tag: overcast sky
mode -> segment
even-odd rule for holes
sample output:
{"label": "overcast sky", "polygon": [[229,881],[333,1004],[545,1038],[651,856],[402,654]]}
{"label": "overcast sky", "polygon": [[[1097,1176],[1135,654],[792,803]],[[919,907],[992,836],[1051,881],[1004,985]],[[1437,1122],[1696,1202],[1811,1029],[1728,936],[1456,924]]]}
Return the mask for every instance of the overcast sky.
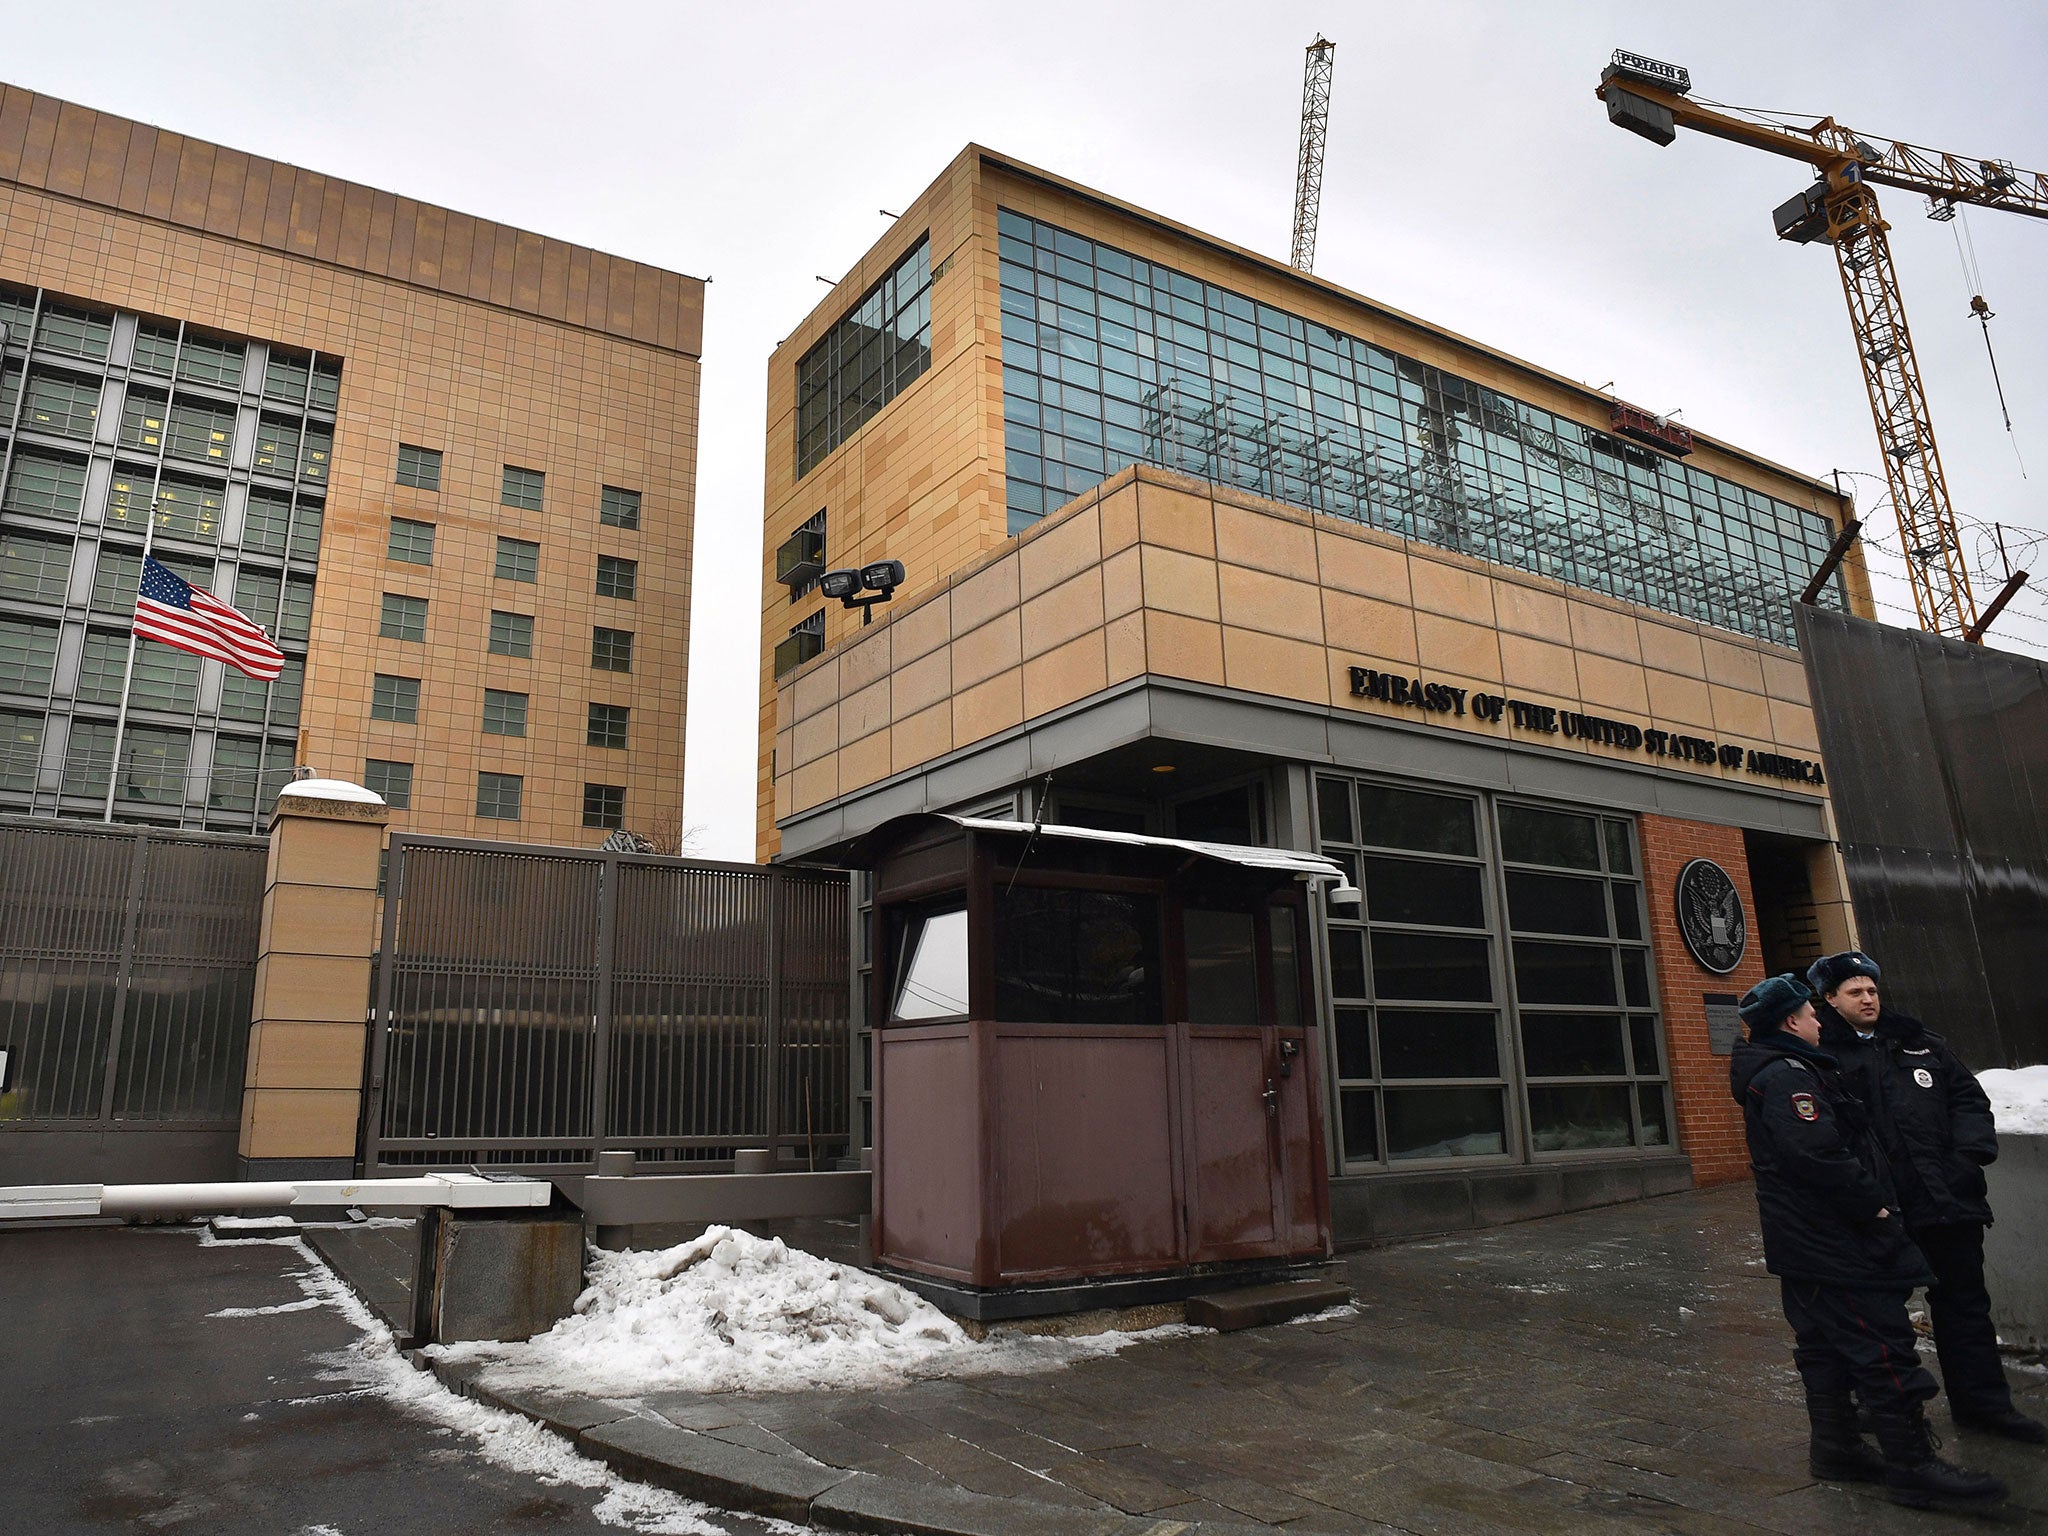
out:
{"label": "overcast sky", "polygon": [[[1686,422],[1807,473],[1881,471],[1831,253],[1774,239],[1769,211],[1810,179],[1799,164],[1697,136],[1663,149],[1609,127],[1591,91],[1617,45],[1689,66],[1697,94],[1742,105],[1831,115],[1860,132],[2048,168],[2048,7],[2027,3],[1636,3],[1220,4],[669,4],[103,3],[0,0],[3,78],[95,107],[714,280],[707,295],[686,809],[715,856],[751,858],[765,359],[838,277],[969,140],[991,146],[1282,259],[1288,249],[1303,48],[1319,30],[1338,44],[1316,271],[1354,290]],[[1885,191],[1885,208],[1955,503],[1966,523],[2048,528],[2048,223],[1982,209],[1968,218],[2016,431],[2005,434],[1951,226],[1927,222],[1916,197]],[[2043,580],[1999,624],[1998,643],[2048,655],[2048,548],[2032,559]],[[1866,507],[1882,482],[1857,480]],[[1885,516],[1871,532],[1897,547]]]}

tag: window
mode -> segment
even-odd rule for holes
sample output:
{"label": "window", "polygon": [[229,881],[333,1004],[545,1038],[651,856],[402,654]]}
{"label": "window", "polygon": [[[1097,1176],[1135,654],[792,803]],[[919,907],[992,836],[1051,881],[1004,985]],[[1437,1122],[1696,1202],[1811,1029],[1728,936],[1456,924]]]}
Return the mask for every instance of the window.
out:
{"label": "window", "polygon": [[[130,700],[135,707],[189,712],[196,706],[201,658],[161,644],[136,645]],[[128,632],[90,629],[84,639],[76,696],[83,702],[119,705],[131,645]]]}
{"label": "window", "polygon": [[488,650],[493,654],[529,659],[532,655],[533,621],[531,616],[512,612],[493,610],[490,619]]}
{"label": "window", "polygon": [[592,663],[594,669],[625,673],[632,672],[634,632],[595,626],[593,630]]}
{"label": "window", "polygon": [[28,376],[26,397],[21,408],[21,425],[29,430],[82,438],[91,438],[102,392],[98,381],[48,373],[32,373]]}
{"label": "window", "polygon": [[967,912],[957,908],[949,910],[908,912],[903,915],[897,949],[897,980],[893,993],[890,1016],[893,1021],[911,1021],[964,1015],[968,1010],[968,939]]}
{"label": "window", "polygon": [[331,428],[316,422],[307,427],[305,445],[300,464],[300,477],[305,480],[324,483],[327,479],[331,465],[334,433]]}
{"label": "window", "polygon": [[997,887],[995,913],[995,1016],[998,1021],[1144,1025],[1160,1023],[1158,906],[1156,898],[1126,893],[1020,886]]}
{"label": "window", "polygon": [[298,473],[301,427],[299,421],[265,414],[260,419],[253,463],[253,468],[258,472],[291,479]]}
{"label": "window", "polygon": [[536,542],[500,536],[497,541],[495,575],[498,579],[531,583],[536,582],[539,546]]}
{"label": "window", "polygon": [[241,383],[245,359],[245,345],[240,342],[217,340],[195,335],[188,329],[178,363],[178,378],[235,390]]}
{"label": "window", "polygon": [[624,827],[624,786],[586,783],[584,787],[582,823],[585,827],[618,829]]}
{"label": "window", "polygon": [[1628,821],[1503,801],[1497,809],[1525,1073],[1531,1146],[1538,1154],[1664,1147],[1672,1143],[1672,1123],[1632,824]]}
{"label": "window", "polygon": [[287,531],[291,513],[290,497],[271,491],[252,489],[247,502],[241,546],[246,551],[282,557],[286,547]]}
{"label": "window", "polygon": [[219,736],[215,742],[212,763],[208,778],[208,809],[247,816],[255,810],[260,770],[261,744],[254,740]]}
{"label": "window", "polygon": [[478,775],[476,814],[477,818],[518,821],[521,817],[523,790],[523,776],[481,770]]}
{"label": "window", "polygon": [[824,612],[820,610],[810,615],[791,628],[786,639],[776,645],[773,655],[774,673],[779,677],[822,652],[824,645]]}
{"label": "window", "polygon": [[167,375],[172,372],[177,350],[178,328],[174,324],[145,321],[139,326],[134,348],[132,366],[135,370]]}
{"label": "window", "polygon": [[635,598],[637,582],[637,561],[609,556],[599,556],[597,560],[596,591],[597,596],[629,601]]}
{"label": "window", "polygon": [[600,521],[603,525],[622,529],[635,530],[639,529],[642,497],[640,492],[606,485],[601,488]]}
{"label": "window", "polygon": [[47,696],[54,671],[59,630],[56,625],[0,618],[0,691]]}
{"label": "window", "polygon": [[396,483],[433,492],[438,492],[441,487],[442,452],[436,450],[400,443],[398,450]]}
{"label": "window", "polygon": [[482,729],[485,734],[523,738],[527,734],[528,694],[487,688],[484,693]]}
{"label": "window", "polygon": [[[215,484],[166,474],[157,487],[158,533],[210,543],[218,542],[225,505],[225,487]],[[148,510],[147,485],[141,478],[116,475],[115,494],[124,493],[123,481],[143,498],[136,506],[136,525],[139,529]],[[110,494],[109,519],[115,518],[114,494]]]}
{"label": "window", "polygon": [[365,760],[364,787],[381,796],[387,805],[395,809],[409,809],[413,775],[413,764],[371,758]]}
{"label": "window", "polygon": [[43,538],[9,533],[0,536],[0,597],[22,601],[45,603],[63,603],[67,591],[73,546],[69,540]]}
{"label": "window", "polygon": [[379,633],[380,637],[412,642],[424,642],[427,610],[427,599],[387,592],[383,594]]}
{"label": "window", "polygon": [[225,468],[231,456],[237,414],[233,408],[180,400],[170,408],[164,433],[165,452],[172,457],[213,463]]}
{"label": "window", "polygon": [[420,679],[384,674],[374,674],[371,710],[371,718],[409,724],[417,723]]}
{"label": "window", "polygon": [[281,575],[244,566],[237,573],[233,605],[267,631],[274,631],[283,591],[283,581]]}
{"label": "window", "polygon": [[306,641],[310,634],[310,622],[313,604],[313,582],[303,577],[287,577],[284,586],[283,601],[279,619],[278,637],[288,641]]}
{"label": "window", "polygon": [[183,802],[191,747],[191,732],[130,726],[123,742],[117,799],[171,805]]}
{"label": "window", "polygon": [[627,706],[593,703],[588,705],[587,745],[615,749],[626,749],[628,741],[628,724],[630,711]]}
{"label": "window", "polygon": [[433,563],[435,524],[394,517],[391,521],[387,551],[387,557],[393,561],[428,566]]}
{"label": "window", "polygon": [[112,315],[81,311],[50,304],[45,307],[36,341],[39,347],[96,361],[104,361],[108,355],[112,325]]}
{"label": "window", "polygon": [[296,405],[303,404],[310,375],[309,360],[303,355],[285,352],[272,348],[266,366],[263,388],[264,397]]}
{"label": "window", "polygon": [[289,554],[292,560],[317,560],[322,532],[324,507],[320,501],[301,498],[291,525]]}
{"label": "window", "polygon": [[341,364],[337,358],[323,358],[315,363],[310,389],[309,406],[315,410],[331,413],[337,410]]}
{"label": "window", "polygon": [[827,510],[821,509],[798,528],[778,548],[776,554],[776,580],[790,588],[790,602],[795,603],[816,587],[826,568]]}
{"label": "window", "polygon": [[18,711],[0,711],[0,790],[26,792],[34,789],[41,756],[44,720],[42,716]]}
{"label": "window", "polygon": [[105,796],[111,770],[115,729],[113,723],[74,719],[67,739],[61,788],[65,795]]}
{"label": "window", "polygon": [[21,346],[26,344],[33,325],[37,298],[33,292],[0,287],[0,324],[9,328],[11,344]]}
{"label": "window", "polygon": [[1319,845],[1365,893],[1360,907],[1330,909],[1327,926],[1344,1156],[1349,1162],[1404,1162],[1504,1155],[1509,1151],[1507,1101],[1510,1055],[1502,1043],[1503,1011],[1495,992],[1486,862],[1481,856],[1478,801],[1473,797],[1425,792],[1320,774],[1316,781]]}
{"label": "window", "polygon": [[[1012,534],[1134,462],[1148,462],[1780,643],[1794,642],[1788,598],[1800,590],[1834,535],[1825,516],[1748,490],[1595,425],[1566,418],[1115,247],[1002,208],[997,219],[1008,525]],[[809,405],[826,386],[830,361],[814,349],[799,366],[799,468],[832,441],[829,409]],[[1824,601],[1842,605],[1839,582]]]}
{"label": "window", "polygon": [[84,463],[24,451],[18,453],[10,470],[3,504],[7,510],[55,518],[71,519],[78,515],[85,487],[86,467]]}
{"label": "window", "polygon": [[501,501],[503,505],[532,510],[541,510],[543,506],[544,473],[540,471],[508,465],[503,466]]}
{"label": "window", "polygon": [[852,311],[805,354],[797,366],[798,431],[797,474],[800,478],[929,368],[931,355],[929,239],[925,238],[859,300]]}

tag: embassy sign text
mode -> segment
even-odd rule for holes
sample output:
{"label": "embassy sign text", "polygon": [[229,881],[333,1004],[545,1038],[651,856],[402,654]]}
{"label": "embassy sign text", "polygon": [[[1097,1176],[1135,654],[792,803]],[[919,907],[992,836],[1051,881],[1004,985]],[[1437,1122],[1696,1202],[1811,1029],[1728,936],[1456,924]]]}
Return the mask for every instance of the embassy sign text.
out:
{"label": "embassy sign text", "polygon": [[1433,714],[1472,718],[1489,723],[1505,721],[1515,730],[1565,736],[1656,757],[1744,771],[1761,776],[1819,785],[1826,783],[1819,761],[1797,758],[1568,709],[1440,684],[1354,665],[1349,669],[1350,695]]}

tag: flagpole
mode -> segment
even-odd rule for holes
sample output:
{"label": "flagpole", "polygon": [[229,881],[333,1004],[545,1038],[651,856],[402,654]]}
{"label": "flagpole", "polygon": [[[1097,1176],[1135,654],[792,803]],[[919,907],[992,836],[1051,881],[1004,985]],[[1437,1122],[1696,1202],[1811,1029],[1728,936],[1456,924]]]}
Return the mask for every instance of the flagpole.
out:
{"label": "flagpole", "polygon": [[[120,759],[129,707],[129,695],[139,639],[134,629],[135,613],[131,604],[131,635],[120,700],[103,817],[105,823],[112,824],[117,789]],[[151,555],[159,508],[159,497],[152,496],[143,549],[144,570]],[[142,574],[138,572],[138,595]]]}

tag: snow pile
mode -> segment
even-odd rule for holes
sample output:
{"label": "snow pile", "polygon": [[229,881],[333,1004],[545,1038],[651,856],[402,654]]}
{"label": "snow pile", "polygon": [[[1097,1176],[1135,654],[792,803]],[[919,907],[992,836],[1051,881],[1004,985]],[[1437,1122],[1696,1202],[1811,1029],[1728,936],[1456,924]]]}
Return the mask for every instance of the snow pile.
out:
{"label": "snow pile", "polygon": [[2016,1069],[1991,1069],[1978,1073],[1978,1080],[1990,1099],[1998,1130],[2003,1133],[2048,1135],[2048,1065],[2035,1065]]}
{"label": "snow pile", "polygon": [[542,1387],[624,1399],[662,1390],[720,1391],[891,1386],[916,1378],[1043,1370],[1116,1351],[1136,1340],[1194,1331],[1183,1327],[1072,1338],[1033,1337],[978,1343],[936,1308],[898,1285],[730,1227],[714,1226],[693,1241],[659,1252],[592,1253],[589,1287],[577,1301],[575,1313],[529,1343],[441,1345],[439,1355],[488,1361],[487,1380],[500,1387]]}

